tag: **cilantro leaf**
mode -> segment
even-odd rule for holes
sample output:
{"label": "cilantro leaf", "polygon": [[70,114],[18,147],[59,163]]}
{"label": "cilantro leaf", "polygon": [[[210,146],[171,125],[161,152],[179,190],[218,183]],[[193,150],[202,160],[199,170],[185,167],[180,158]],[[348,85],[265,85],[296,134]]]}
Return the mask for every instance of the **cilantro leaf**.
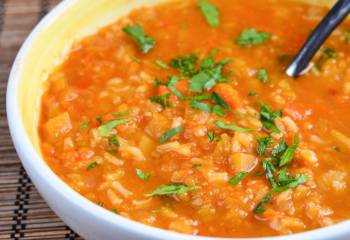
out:
{"label": "cilantro leaf", "polygon": [[264,68],[260,68],[258,71],[257,77],[259,81],[260,80],[263,83],[267,83],[269,81],[269,77],[266,69]]}
{"label": "cilantro leaf", "polygon": [[226,110],[217,105],[214,105],[214,106],[204,103],[196,101],[191,101],[193,102],[190,102],[189,106],[195,109],[197,109],[206,112],[211,113],[215,113],[217,115],[222,117],[225,116],[226,112]]}
{"label": "cilantro leaf", "polygon": [[162,144],[164,143],[170,139],[175,135],[180,132],[184,131],[184,127],[182,126],[178,126],[180,127],[176,127],[170,130],[163,134],[160,140],[161,145]]}
{"label": "cilantro leaf", "polygon": [[203,67],[203,63],[201,70],[190,79],[190,83],[189,90],[191,92],[201,92],[205,90],[209,90],[214,87],[217,83],[226,81],[225,80],[222,73],[222,71],[224,66],[229,63],[230,59],[226,59],[212,65],[207,62]]}
{"label": "cilantro leaf", "polygon": [[102,137],[106,137],[113,129],[115,127],[123,123],[127,122],[131,120],[130,118],[123,118],[119,119],[116,119],[109,122],[105,124],[100,126],[97,130],[98,130],[100,136]]}
{"label": "cilantro leaf", "polygon": [[86,121],[84,122],[80,125],[80,129],[83,130],[87,129],[89,127],[90,121]]}
{"label": "cilantro leaf", "polygon": [[256,207],[254,210],[254,213],[259,214],[261,214],[265,212],[266,211],[265,206],[265,204],[269,202],[272,198],[272,194],[270,193],[268,193]]}
{"label": "cilantro leaf", "polygon": [[153,48],[155,44],[155,40],[145,34],[141,26],[141,25],[138,24],[133,27],[129,26],[131,25],[126,25],[123,29],[124,32],[131,37],[134,41],[139,47],[142,53],[147,53]]}
{"label": "cilantro leaf", "polygon": [[151,176],[151,174],[149,173],[145,173],[140,169],[136,168],[136,173],[138,177],[142,180],[147,181]]}
{"label": "cilantro leaf", "polygon": [[229,109],[230,107],[221,97],[220,95],[215,92],[213,92],[212,95],[212,100],[217,104],[225,108],[225,109]]}
{"label": "cilantro leaf", "polygon": [[272,156],[275,158],[280,158],[283,153],[285,152],[288,147],[288,146],[285,140],[281,140],[281,141],[277,146],[273,148],[272,152]]}
{"label": "cilantro leaf", "polygon": [[216,6],[209,2],[204,0],[197,2],[197,6],[201,9],[201,11],[210,27],[218,27],[220,23],[220,14],[218,9]]}
{"label": "cilantro leaf", "polygon": [[169,67],[166,63],[161,60],[155,60],[154,63],[155,65],[163,69],[168,69]]}
{"label": "cilantro leaf", "polygon": [[273,140],[272,137],[268,136],[266,137],[265,137],[257,139],[258,147],[258,153],[260,156],[264,155],[265,151],[269,144],[271,144]]}
{"label": "cilantro leaf", "polygon": [[158,188],[151,193],[145,195],[146,197],[159,196],[178,194],[180,194],[191,191],[199,189],[200,187],[195,185],[193,186],[188,186],[181,184],[170,184],[166,185],[163,185]]}
{"label": "cilantro leaf", "polygon": [[215,133],[213,132],[208,132],[207,134],[209,138],[209,142],[213,142],[213,141],[215,137]]}
{"label": "cilantro leaf", "polygon": [[272,36],[271,34],[263,32],[258,32],[256,29],[252,28],[247,28],[241,32],[239,36],[235,41],[236,44],[242,46],[254,45],[258,45],[266,43]]}
{"label": "cilantro leaf", "polygon": [[184,75],[184,76],[191,77],[195,74],[195,69],[197,64],[198,58],[195,54],[190,54],[186,56],[181,56],[171,60],[170,65],[170,66]]}
{"label": "cilantro leaf", "polygon": [[272,111],[271,107],[268,105],[264,103],[263,103],[260,110],[260,119],[264,127],[273,131],[273,132],[280,133],[280,131],[276,126],[274,122],[275,118],[283,116],[280,110]]}
{"label": "cilantro leaf", "polygon": [[279,167],[281,167],[291,162],[297,149],[298,145],[300,141],[298,135],[295,135],[294,138],[294,143],[286,149],[286,150],[281,157],[279,164]]}
{"label": "cilantro leaf", "polygon": [[245,128],[234,125],[229,125],[222,122],[218,120],[216,120],[215,123],[217,126],[221,128],[221,129],[234,131],[239,132],[249,132],[253,130],[251,129]]}
{"label": "cilantro leaf", "polygon": [[95,161],[91,163],[87,166],[87,170],[89,171],[98,166],[98,163]]}
{"label": "cilantro leaf", "polygon": [[118,138],[116,134],[111,134],[108,138],[108,142],[110,151],[114,151],[118,148],[120,147],[120,143]]}
{"label": "cilantro leaf", "polygon": [[171,94],[169,93],[166,94],[158,96],[151,96],[150,99],[151,102],[157,103],[163,106],[164,107],[172,107],[174,103],[168,102],[168,100],[171,96]]}
{"label": "cilantro leaf", "polygon": [[239,182],[243,180],[243,178],[247,176],[248,172],[241,172],[239,173],[235,176],[229,180],[229,184],[233,185],[237,185]]}

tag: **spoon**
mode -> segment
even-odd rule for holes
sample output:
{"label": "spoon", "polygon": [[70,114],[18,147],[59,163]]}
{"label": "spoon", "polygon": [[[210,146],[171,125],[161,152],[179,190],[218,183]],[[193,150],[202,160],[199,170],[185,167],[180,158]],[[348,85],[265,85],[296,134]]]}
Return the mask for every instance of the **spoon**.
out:
{"label": "spoon", "polygon": [[286,72],[287,75],[294,78],[302,74],[306,71],[309,64],[311,60],[316,53],[328,37],[334,30],[345,18],[349,14],[350,10],[350,0],[339,0],[329,12],[323,19],[309,37],[306,42],[290,65],[287,69]]}

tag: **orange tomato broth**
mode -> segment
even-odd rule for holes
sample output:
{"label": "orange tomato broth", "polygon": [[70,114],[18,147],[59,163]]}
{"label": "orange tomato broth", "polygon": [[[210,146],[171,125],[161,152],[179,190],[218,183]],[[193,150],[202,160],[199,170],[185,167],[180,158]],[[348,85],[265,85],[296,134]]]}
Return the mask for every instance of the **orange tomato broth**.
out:
{"label": "orange tomato broth", "polygon": [[[304,75],[297,79],[288,78],[284,72],[288,62],[288,55],[295,55],[311,31],[326,13],[326,8],[288,1],[245,0],[210,0],[220,12],[220,23],[218,27],[209,26],[196,2],[190,0],[173,2],[134,10],[131,14],[95,34],[75,43],[66,59],[49,77],[47,90],[42,98],[41,117],[39,128],[42,152],[47,163],[60,178],[85,197],[107,209],[128,218],[156,227],[189,234],[226,237],[256,237],[289,234],[327,226],[349,218],[350,208],[349,172],[350,130],[347,124],[350,120],[350,62],[346,31],[347,23],[338,28],[324,46],[333,49],[337,55],[323,58],[324,50],[319,51],[313,62],[322,66],[313,67]],[[230,57],[231,62],[224,66],[223,73],[228,80],[203,93],[216,92],[231,108],[224,117],[191,108],[188,101],[175,96],[166,86],[157,87],[154,83],[155,78],[165,83],[169,76],[182,76],[179,72],[171,67],[162,68],[153,62],[160,60],[168,64],[172,59],[194,53],[200,60],[211,54],[216,62]],[[291,162],[286,166],[291,175],[303,174],[308,180],[282,192],[275,192],[262,167],[263,157],[258,155],[257,138],[271,136],[274,142],[267,146],[266,155],[284,138],[291,147],[295,135],[299,136],[300,142]],[[155,40],[154,48],[144,55],[130,37],[121,30],[127,25],[140,24],[146,34]],[[273,35],[264,44],[241,46],[236,43],[242,31],[248,27]],[[281,132],[276,134],[262,126],[259,113],[261,101],[282,112],[282,117],[276,117],[273,122]],[[145,196],[162,185],[171,183],[197,187],[189,191],[160,196]],[[131,120],[115,127],[109,134],[118,137],[121,146],[108,142],[108,136],[100,136],[98,129],[109,121],[127,117]],[[224,130],[214,124],[216,120],[254,130],[247,132]],[[172,96],[167,101],[173,107],[166,107],[150,101],[150,97],[168,93]],[[190,78],[182,77],[176,88],[188,96],[197,95],[188,91]],[[164,133],[180,124],[184,129],[162,144],[160,140]],[[230,184],[229,180],[241,172],[249,172],[238,184]],[[268,81],[264,83],[258,79],[259,68],[267,69]],[[273,197],[264,204],[262,213],[257,213],[257,207],[269,192]],[[136,168],[151,176],[141,177],[136,172]],[[214,141],[209,141],[208,132],[215,133]]]}

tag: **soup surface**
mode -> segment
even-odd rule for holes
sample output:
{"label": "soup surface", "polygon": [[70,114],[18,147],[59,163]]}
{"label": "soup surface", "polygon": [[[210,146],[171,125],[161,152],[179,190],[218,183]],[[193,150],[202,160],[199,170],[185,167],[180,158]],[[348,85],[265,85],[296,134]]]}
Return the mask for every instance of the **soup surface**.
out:
{"label": "soup surface", "polygon": [[188,234],[227,237],[259,237],[294,233],[322,227],[348,219],[350,215],[350,191],[349,187],[350,159],[350,103],[350,32],[346,24],[338,28],[315,57],[306,74],[297,79],[291,79],[284,74],[285,69],[311,31],[325,14],[328,9],[295,2],[272,0],[222,0],[198,1],[188,0],[170,2],[165,4],[137,9],[121,20],[74,44],[67,58],[49,77],[47,90],[42,98],[41,119],[39,126],[42,152],[47,162],[57,175],[79,193],[104,208],[126,217],[152,226]]}

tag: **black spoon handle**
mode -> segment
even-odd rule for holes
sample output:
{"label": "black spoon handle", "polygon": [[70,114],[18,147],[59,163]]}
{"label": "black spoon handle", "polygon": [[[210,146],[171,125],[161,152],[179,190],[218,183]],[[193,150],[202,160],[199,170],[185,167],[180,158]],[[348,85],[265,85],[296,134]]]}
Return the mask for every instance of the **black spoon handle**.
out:
{"label": "black spoon handle", "polygon": [[350,10],[350,0],[339,0],[329,12],[317,27],[312,33],[305,44],[299,52],[296,57],[286,71],[287,75],[291,77],[296,77],[304,71],[315,54],[324,42],[332,32],[345,18],[349,14]]}

